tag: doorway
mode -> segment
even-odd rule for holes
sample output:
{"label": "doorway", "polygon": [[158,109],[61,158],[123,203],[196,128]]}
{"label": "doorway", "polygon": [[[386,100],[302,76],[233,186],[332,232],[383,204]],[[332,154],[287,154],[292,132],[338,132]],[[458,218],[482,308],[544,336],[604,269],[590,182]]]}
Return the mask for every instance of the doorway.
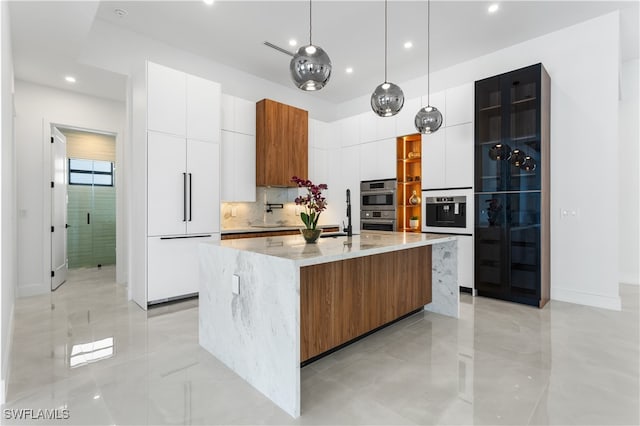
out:
{"label": "doorway", "polygon": [[101,267],[107,265],[116,265],[116,192],[115,185],[116,157],[115,152],[116,142],[115,135],[72,129],[60,129],[67,141],[67,245],[68,268]]}

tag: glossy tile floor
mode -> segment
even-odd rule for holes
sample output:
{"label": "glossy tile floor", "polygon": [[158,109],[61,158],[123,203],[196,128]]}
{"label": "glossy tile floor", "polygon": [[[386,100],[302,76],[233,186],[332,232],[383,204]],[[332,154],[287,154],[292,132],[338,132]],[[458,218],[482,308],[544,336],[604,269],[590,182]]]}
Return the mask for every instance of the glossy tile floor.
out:
{"label": "glossy tile floor", "polygon": [[[69,419],[57,421],[64,424],[485,424],[639,424],[639,287],[621,285],[623,312],[615,312],[553,301],[543,310],[464,294],[460,321],[424,311],[393,325],[303,369],[303,415],[295,421],[199,347],[197,339],[197,301],[193,300],[144,312],[126,299],[126,289],[114,283],[114,268],[70,271],[68,282],[51,295],[17,300],[15,311],[15,327],[7,409],[68,409]],[[3,410],[3,424],[13,423]],[[52,421],[32,420],[36,424],[48,424]]]}

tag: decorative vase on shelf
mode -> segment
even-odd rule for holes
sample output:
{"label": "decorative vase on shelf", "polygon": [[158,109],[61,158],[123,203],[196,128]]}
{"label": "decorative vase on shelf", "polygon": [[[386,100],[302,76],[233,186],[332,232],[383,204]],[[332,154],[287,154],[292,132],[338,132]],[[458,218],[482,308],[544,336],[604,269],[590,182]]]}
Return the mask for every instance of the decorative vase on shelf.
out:
{"label": "decorative vase on shelf", "polygon": [[409,225],[411,229],[417,229],[419,224],[419,219],[417,218],[414,219],[413,216],[411,219],[410,217]]}
{"label": "decorative vase on shelf", "polygon": [[410,205],[418,205],[420,202],[420,198],[417,194],[417,191],[413,189],[412,194],[408,201]]}
{"label": "decorative vase on shelf", "polygon": [[322,233],[322,229],[313,229],[301,228],[300,231],[303,237],[307,243],[315,243],[318,239]]}

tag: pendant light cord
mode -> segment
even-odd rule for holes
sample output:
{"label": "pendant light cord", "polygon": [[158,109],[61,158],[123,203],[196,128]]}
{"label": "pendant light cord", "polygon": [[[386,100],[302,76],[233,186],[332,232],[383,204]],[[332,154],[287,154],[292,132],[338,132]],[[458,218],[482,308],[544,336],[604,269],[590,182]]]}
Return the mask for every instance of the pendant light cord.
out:
{"label": "pendant light cord", "polygon": [[312,0],[309,0],[309,45],[312,45]]}
{"label": "pendant light cord", "polygon": [[387,24],[388,20],[387,15],[387,0],[385,0],[385,57],[384,55],[385,69],[384,74],[385,74],[384,78],[384,82],[387,83],[387,32]]}
{"label": "pendant light cord", "polygon": [[431,106],[430,105],[430,0],[427,0],[428,5],[427,34],[427,62],[428,60],[427,69],[427,107]]}

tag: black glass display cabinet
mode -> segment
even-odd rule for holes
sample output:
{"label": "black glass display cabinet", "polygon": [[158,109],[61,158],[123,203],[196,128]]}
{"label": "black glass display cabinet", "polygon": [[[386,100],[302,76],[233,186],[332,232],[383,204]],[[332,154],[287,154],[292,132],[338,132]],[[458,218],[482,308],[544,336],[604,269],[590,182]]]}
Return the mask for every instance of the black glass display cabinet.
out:
{"label": "black glass display cabinet", "polygon": [[541,63],[475,82],[475,95],[475,287],[480,295],[543,307],[549,299],[549,136],[550,78]]}

